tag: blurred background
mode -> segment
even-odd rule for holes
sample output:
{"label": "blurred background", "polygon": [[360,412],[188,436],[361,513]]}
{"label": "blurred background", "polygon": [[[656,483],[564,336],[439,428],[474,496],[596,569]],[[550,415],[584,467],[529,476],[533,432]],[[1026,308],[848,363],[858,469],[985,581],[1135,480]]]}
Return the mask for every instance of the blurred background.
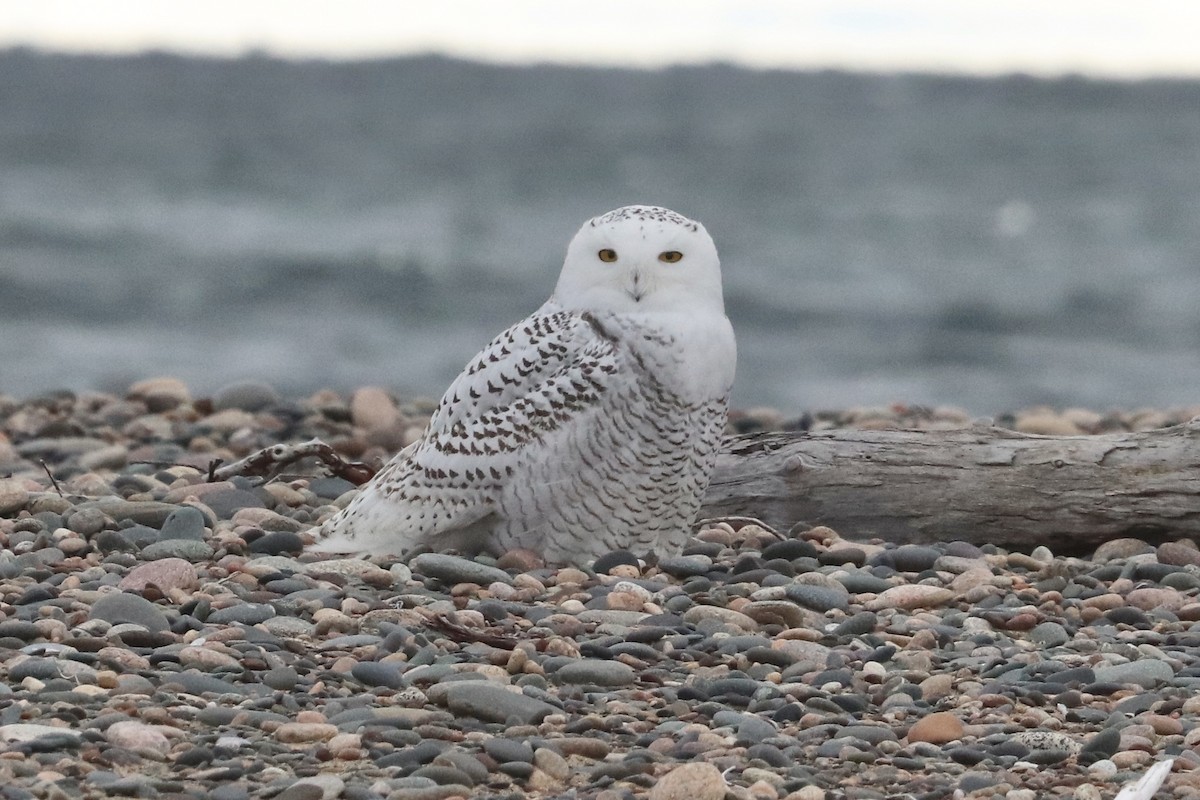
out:
{"label": "blurred background", "polygon": [[957,405],[981,416],[1041,403],[1103,409],[1200,404],[1200,48],[1195,45],[1200,9],[1193,1],[837,0],[611,0],[601,5],[523,0],[405,4],[386,2],[44,0],[7,6],[0,20],[0,392],[22,398],[58,388],[122,390],[135,378],[179,376],[199,395],[250,377],[290,394],[370,384],[436,397],[484,342],[540,305],[553,287],[566,243],[584,219],[627,203],[659,203],[705,222],[722,252],[728,308],[740,341],[735,405],[800,410],[892,404]]}

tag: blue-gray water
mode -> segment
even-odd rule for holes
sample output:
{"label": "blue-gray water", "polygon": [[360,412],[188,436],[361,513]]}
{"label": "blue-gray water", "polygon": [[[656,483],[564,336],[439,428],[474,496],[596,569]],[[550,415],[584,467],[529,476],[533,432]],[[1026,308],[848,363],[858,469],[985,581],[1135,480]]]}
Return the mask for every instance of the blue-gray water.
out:
{"label": "blue-gray water", "polygon": [[235,380],[257,376],[290,393],[371,383],[436,396],[484,341],[540,304],[553,285],[567,239],[591,215],[635,201],[667,205],[705,222],[723,254],[729,311],[741,344],[735,403],[796,409],[885,403],[956,404],[981,415],[1042,402],[1099,408],[1200,403],[1200,83],[966,78],[758,72],[719,66],[649,72],[547,67],[507,68],[428,58],[348,64],[296,63],[257,57],[228,61],[171,57],[90,58],[12,51],[0,54],[0,391],[22,397],[57,387],[114,389],[155,373],[180,376],[200,394]]}

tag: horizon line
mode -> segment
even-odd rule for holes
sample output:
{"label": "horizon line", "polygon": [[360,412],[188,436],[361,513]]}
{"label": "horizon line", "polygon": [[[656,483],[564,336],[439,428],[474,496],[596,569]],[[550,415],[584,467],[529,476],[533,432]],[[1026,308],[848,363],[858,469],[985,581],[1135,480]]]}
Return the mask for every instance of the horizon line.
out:
{"label": "horizon line", "polygon": [[968,68],[961,65],[909,65],[886,67],[833,61],[804,63],[770,63],[724,56],[668,61],[633,62],[614,59],[584,59],[492,57],[477,53],[466,54],[431,48],[386,52],[345,53],[288,51],[266,46],[247,46],[235,49],[192,48],[163,45],[73,48],[26,42],[0,42],[0,53],[30,52],[41,56],[113,59],[167,56],[184,60],[235,61],[262,59],[293,63],[361,64],[420,59],[441,59],[463,63],[516,69],[546,67],[643,72],[660,72],[674,69],[723,67],[758,73],[836,73],[870,76],[919,76],[986,80],[1012,78],[1049,81],[1070,80],[1123,83],[1160,82],[1192,82],[1200,80],[1200,71],[1168,71],[1089,70],[1080,68],[1030,69],[1022,67]]}

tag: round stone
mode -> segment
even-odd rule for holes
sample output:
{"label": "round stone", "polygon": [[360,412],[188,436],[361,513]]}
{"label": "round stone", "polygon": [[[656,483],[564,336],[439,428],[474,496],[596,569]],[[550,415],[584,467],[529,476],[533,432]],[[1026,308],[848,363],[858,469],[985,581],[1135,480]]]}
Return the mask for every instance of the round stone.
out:
{"label": "round stone", "polygon": [[149,751],[164,757],[170,748],[170,742],[162,732],[154,727],[138,721],[129,720],[116,722],[109,726],[105,731],[105,737],[107,741],[114,745],[135,751]]}
{"label": "round stone", "polygon": [[637,675],[630,666],[621,662],[595,659],[581,659],[564,665],[554,673],[554,678],[561,683],[615,687],[629,685],[635,681]]}
{"label": "round stone", "polygon": [[675,767],[656,781],[648,796],[650,800],[723,800],[726,793],[726,781],[717,767],[708,763],[689,763]]}
{"label": "round stone", "polygon": [[180,538],[155,542],[144,547],[141,552],[141,556],[148,561],[160,559],[180,559],[195,563],[206,561],[213,556],[214,550],[207,542]]}
{"label": "round stone", "polygon": [[259,537],[249,544],[250,551],[257,554],[274,555],[281,555],[286,554],[297,555],[303,550],[304,544],[299,534],[291,531],[275,531]]}
{"label": "round stone", "polygon": [[437,553],[424,553],[419,555],[411,562],[410,567],[415,575],[435,578],[447,584],[471,583],[485,586],[497,582],[512,584],[512,578],[503,570],[462,557]]}
{"label": "round stone", "polygon": [[835,610],[846,611],[849,606],[849,592],[844,588],[840,586],[836,588],[800,583],[794,583],[786,587],[786,597],[793,602],[801,606],[820,612]]}
{"label": "round stone", "polygon": [[223,411],[229,409],[239,409],[252,412],[260,411],[279,404],[282,399],[277,391],[269,384],[258,381],[244,381],[225,385],[216,391],[211,398],[214,411]]}
{"label": "round stone", "polygon": [[965,729],[961,720],[951,712],[934,712],[920,719],[910,728],[907,737],[910,742],[924,742],[932,744],[945,744],[962,738],[965,733]]}
{"label": "round stone", "polygon": [[397,664],[382,662],[361,662],[354,665],[351,669],[351,675],[366,686],[399,689],[404,685],[402,672]]}
{"label": "round stone", "polygon": [[1054,622],[1044,622],[1034,627],[1029,633],[1030,640],[1042,648],[1051,648],[1065,644],[1070,640],[1070,636],[1062,625]]}
{"label": "round stone", "polygon": [[139,565],[126,574],[117,586],[124,591],[141,592],[149,585],[153,585],[164,591],[175,590],[185,590],[195,588],[198,584],[196,568],[188,560],[177,558],[163,558]]}
{"label": "round stone", "polygon": [[876,560],[881,563],[891,566],[899,572],[918,573],[932,568],[942,553],[936,548],[918,545],[902,545],[892,550],[883,551]]}
{"label": "round stone", "polygon": [[89,615],[93,619],[103,620],[112,624],[128,623],[140,626],[153,633],[168,631],[170,627],[166,617],[160,608],[153,603],[140,596],[123,592],[114,592],[103,595],[92,604]]}
{"label": "round stone", "polygon": [[176,539],[203,540],[206,532],[205,520],[203,515],[198,509],[188,506],[181,506],[169,515],[161,528],[159,536],[160,541]]}
{"label": "round stone", "polygon": [[1099,665],[1094,668],[1096,681],[1101,683],[1132,684],[1147,689],[1172,680],[1175,672],[1170,665],[1164,661],[1152,658],[1139,658],[1138,660],[1116,665]]}

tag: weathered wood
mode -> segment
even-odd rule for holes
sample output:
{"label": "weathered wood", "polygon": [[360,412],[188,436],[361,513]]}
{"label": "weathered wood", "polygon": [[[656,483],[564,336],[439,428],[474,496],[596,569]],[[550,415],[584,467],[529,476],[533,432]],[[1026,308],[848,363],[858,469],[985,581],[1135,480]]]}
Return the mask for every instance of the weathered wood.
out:
{"label": "weathered wood", "polygon": [[1200,535],[1200,417],[1182,425],[1136,433],[1057,437],[1033,435],[990,427],[937,431],[843,429],[808,433],[765,433],[736,437],[720,458],[700,516],[752,515],[783,531],[797,523],[827,525],[849,539],[877,538],[895,542],[965,541],[1028,549],[1042,543],[1060,552],[1079,551],[1115,537],[1135,536],[1155,541]]}

